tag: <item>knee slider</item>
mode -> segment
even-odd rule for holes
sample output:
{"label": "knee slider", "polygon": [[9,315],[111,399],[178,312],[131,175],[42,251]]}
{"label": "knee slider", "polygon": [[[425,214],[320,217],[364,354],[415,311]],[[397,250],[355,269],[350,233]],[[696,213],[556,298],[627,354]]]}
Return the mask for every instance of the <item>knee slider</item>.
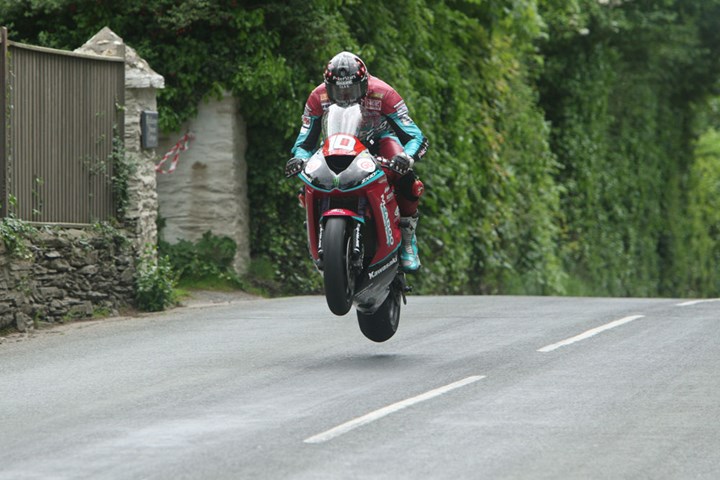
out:
{"label": "knee slider", "polygon": [[416,178],[412,184],[411,189],[412,196],[413,196],[419,199],[422,195],[424,192],[424,185],[422,181],[420,179]]}
{"label": "knee slider", "polygon": [[396,185],[397,189],[401,195],[410,200],[417,201],[424,191],[424,184],[415,175],[411,170],[409,173],[398,180]]}

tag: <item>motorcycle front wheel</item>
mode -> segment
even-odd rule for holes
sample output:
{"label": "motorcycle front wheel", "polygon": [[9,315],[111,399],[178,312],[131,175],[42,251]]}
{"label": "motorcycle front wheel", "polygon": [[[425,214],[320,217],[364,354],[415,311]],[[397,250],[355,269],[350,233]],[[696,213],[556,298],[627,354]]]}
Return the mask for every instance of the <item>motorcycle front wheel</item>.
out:
{"label": "motorcycle front wheel", "polygon": [[383,302],[378,310],[372,314],[364,314],[359,311],[357,312],[358,322],[361,332],[369,339],[378,343],[383,342],[389,339],[394,335],[398,328],[400,315],[402,294],[398,289],[392,286],[387,297]]}
{"label": "motorcycle front wheel", "polygon": [[323,233],[322,241],[324,282],[325,295],[328,306],[335,315],[342,316],[348,313],[351,307],[354,293],[354,280],[350,264],[351,252],[351,237],[347,219],[340,217],[329,217],[326,222]]}

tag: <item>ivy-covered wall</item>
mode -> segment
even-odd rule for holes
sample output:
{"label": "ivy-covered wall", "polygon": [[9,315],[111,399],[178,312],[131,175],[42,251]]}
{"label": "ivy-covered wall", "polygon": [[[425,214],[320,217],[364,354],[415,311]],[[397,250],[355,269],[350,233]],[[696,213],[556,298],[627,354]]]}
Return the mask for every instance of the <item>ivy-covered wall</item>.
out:
{"label": "ivy-covered wall", "polygon": [[104,24],[112,27],[164,76],[167,84],[158,101],[163,126],[171,130],[194,114],[200,100],[228,89],[236,96],[248,127],[249,194],[251,203],[253,267],[254,274],[265,276],[265,285],[284,293],[318,291],[319,279],[308,260],[301,212],[296,206],[297,184],[283,179],[282,170],[297,131],[306,96],[320,80],[325,62],[341,49],[361,54],[372,73],[390,82],[407,101],[411,114],[430,139],[432,149],[416,169],[428,188],[421,204],[420,245],[425,269],[413,282],[420,293],[557,293],[599,295],[718,295],[717,222],[707,205],[718,196],[718,173],[708,158],[717,143],[709,129],[718,127],[717,116],[708,113],[718,78],[720,0],[689,2],[681,0],[502,0],[482,2],[459,0],[401,0],[394,2],[351,2],[340,0],[295,0],[254,3],[231,0],[133,0],[111,3],[88,0],[25,0],[0,7],[14,38],[52,46],[73,47]]}

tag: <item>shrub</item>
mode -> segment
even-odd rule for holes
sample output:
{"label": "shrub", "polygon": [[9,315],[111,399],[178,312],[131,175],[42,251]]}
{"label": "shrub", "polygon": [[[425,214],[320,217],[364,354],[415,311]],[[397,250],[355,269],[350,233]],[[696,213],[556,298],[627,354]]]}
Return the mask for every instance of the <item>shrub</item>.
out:
{"label": "shrub", "polygon": [[176,297],[174,289],[176,282],[175,275],[172,268],[170,260],[167,256],[155,256],[151,250],[141,257],[137,268],[136,283],[136,299],[137,307],[146,311],[161,311],[175,303]]}
{"label": "shrub", "polygon": [[172,268],[176,272],[179,283],[192,283],[207,280],[218,280],[222,282],[238,284],[239,280],[232,265],[237,249],[235,241],[226,236],[217,236],[208,231],[196,242],[181,240],[174,245],[163,241],[159,242],[159,248],[161,255],[167,256]]}

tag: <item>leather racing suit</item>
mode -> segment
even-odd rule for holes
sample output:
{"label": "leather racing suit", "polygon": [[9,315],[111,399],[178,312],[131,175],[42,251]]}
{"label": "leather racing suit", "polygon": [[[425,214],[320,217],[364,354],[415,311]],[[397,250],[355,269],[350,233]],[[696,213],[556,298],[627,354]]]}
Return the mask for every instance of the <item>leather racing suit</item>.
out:
{"label": "leather racing suit", "polygon": [[[389,160],[403,151],[417,161],[425,155],[428,147],[428,141],[409,115],[404,101],[394,89],[379,78],[368,75],[368,92],[360,101],[363,118],[360,138],[372,154]],[[321,84],[312,91],[307,101],[302,119],[302,127],[292,150],[292,156],[306,160],[317,150],[322,128],[322,118],[331,103],[324,84]],[[406,217],[416,215],[420,196],[424,187],[412,170],[402,176],[387,167],[383,167],[390,183],[395,189],[401,216]]]}

